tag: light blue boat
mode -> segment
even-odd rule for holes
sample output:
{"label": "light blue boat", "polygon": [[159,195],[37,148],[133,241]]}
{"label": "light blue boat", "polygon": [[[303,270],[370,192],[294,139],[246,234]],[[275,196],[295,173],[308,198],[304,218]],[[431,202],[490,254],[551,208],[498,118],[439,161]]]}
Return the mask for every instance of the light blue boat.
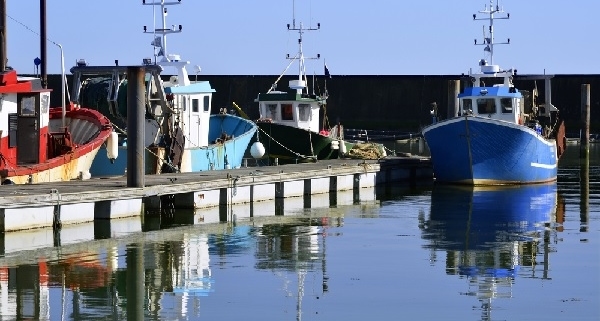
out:
{"label": "light blue boat", "polygon": [[[504,12],[497,6],[490,6],[479,12],[490,16],[478,20],[489,19],[490,27],[490,34],[485,36],[482,44],[488,54],[491,64],[485,58],[479,61],[480,73],[473,73],[469,75],[470,86],[466,88],[458,96],[459,105],[453,116],[448,119],[437,121],[437,111],[432,109],[434,123],[422,129],[422,133],[430,150],[435,182],[477,185],[526,184],[556,181],[558,160],[566,148],[565,127],[558,114],[558,110],[551,102],[551,94],[550,75],[536,76],[517,76],[515,69],[501,70],[499,66],[493,64],[493,55],[494,41],[492,24],[494,19],[507,19],[508,15],[501,17],[493,17]],[[534,81],[532,92],[515,88],[513,80],[545,80],[545,103],[537,104],[537,85]]]}
{"label": "light blue boat", "polygon": [[[153,174],[171,172],[191,172],[237,168],[242,166],[243,158],[250,143],[257,130],[256,123],[223,111],[218,114],[211,114],[212,95],[215,91],[207,81],[190,81],[186,67],[189,63],[176,54],[168,54],[166,46],[166,35],[181,32],[182,28],[172,28],[166,25],[167,6],[180,4],[180,2],[168,2],[160,1],[142,4],[159,6],[162,17],[162,27],[145,31],[156,36],[151,44],[155,47],[154,63],[149,57],[143,61],[147,74],[145,78],[146,95],[145,100],[146,112],[144,132],[144,140],[146,148],[145,159],[145,174]],[[106,145],[99,151],[90,168],[91,177],[125,175],[128,155],[126,130],[127,118],[127,89],[126,68],[117,66],[89,66],[81,60],[72,70],[74,81],[72,99],[76,104],[99,110],[111,120],[117,134],[113,134]],[[166,82],[158,70],[174,69],[175,73]]]}

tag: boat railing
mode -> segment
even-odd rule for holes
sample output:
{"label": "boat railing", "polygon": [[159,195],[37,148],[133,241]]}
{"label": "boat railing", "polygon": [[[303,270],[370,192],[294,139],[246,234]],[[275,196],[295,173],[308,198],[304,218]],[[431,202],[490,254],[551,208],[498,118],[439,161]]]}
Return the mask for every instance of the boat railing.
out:
{"label": "boat railing", "polygon": [[380,142],[387,141],[405,140],[416,139],[421,137],[421,133],[392,130],[358,129],[346,128],[344,130],[344,137],[349,140],[372,141]]}

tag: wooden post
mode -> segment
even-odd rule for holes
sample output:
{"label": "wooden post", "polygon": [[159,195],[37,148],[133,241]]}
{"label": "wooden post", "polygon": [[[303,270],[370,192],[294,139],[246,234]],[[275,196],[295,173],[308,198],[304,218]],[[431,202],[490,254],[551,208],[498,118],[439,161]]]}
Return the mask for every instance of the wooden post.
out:
{"label": "wooden post", "polygon": [[145,187],[144,177],[145,171],[144,157],[145,151],[144,140],[145,134],[144,130],[145,102],[144,92],[145,88],[144,79],[144,67],[127,67],[127,77],[128,81],[127,96],[127,176],[127,187]]}
{"label": "wooden post", "polygon": [[582,84],[581,89],[581,119],[580,156],[580,211],[581,231],[586,233],[589,220],[588,214],[589,212],[589,152],[590,108],[590,84]]}
{"label": "wooden post", "polygon": [[452,118],[458,116],[459,104],[458,95],[460,91],[460,80],[449,80],[448,85],[448,105],[447,118]]}
{"label": "wooden post", "polygon": [[127,315],[127,320],[144,320],[145,281],[144,254],[142,245],[136,245],[127,247],[125,257],[126,266],[125,281],[127,289],[126,294],[127,305],[126,309]]}
{"label": "wooden post", "polygon": [[580,232],[587,232],[589,224],[589,196],[590,192],[589,181],[589,157],[584,158],[580,158]]}
{"label": "wooden post", "polygon": [[581,89],[581,117],[580,152],[580,158],[589,158],[589,149],[590,111],[590,84],[582,84]]}

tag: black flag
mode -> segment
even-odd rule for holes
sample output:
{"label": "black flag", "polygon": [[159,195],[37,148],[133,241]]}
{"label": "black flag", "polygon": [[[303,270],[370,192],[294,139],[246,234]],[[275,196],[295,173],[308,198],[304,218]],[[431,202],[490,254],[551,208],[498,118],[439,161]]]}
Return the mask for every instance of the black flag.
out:
{"label": "black flag", "polygon": [[324,72],[326,77],[331,78],[331,73],[330,75],[329,69],[328,69],[326,64],[324,64]]}

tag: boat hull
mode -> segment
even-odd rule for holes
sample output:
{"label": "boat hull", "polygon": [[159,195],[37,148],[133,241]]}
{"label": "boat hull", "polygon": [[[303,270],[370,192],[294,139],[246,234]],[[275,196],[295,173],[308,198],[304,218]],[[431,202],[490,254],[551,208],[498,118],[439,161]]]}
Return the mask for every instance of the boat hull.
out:
{"label": "boat hull", "polygon": [[423,135],[430,150],[435,182],[479,185],[526,184],[556,181],[558,158],[555,140],[545,138],[526,126],[483,117],[469,116],[463,116],[442,121],[423,129]]}
{"label": "boat hull", "polygon": [[[202,147],[187,146],[182,156],[181,172],[194,172],[212,170],[220,170],[230,168],[238,168],[242,166],[244,156],[253,137],[257,130],[256,126],[253,122],[234,115],[224,114],[210,115],[209,134],[209,146]],[[127,146],[119,146],[117,158],[111,161],[107,156],[106,146],[102,146],[102,149],[94,161],[90,170],[92,177],[117,176],[126,174],[128,153]],[[146,148],[145,159],[145,174],[160,174],[163,163],[164,153],[164,147]],[[216,142],[223,137],[223,132],[232,138]]]}
{"label": "boat hull", "polygon": [[[0,171],[3,183],[26,184],[66,181],[76,179],[85,179],[90,177],[90,167],[98,151],[110,134],[112,130],[108,119],[96,111],[87,109],[76,109],[65,112],[65,120],[71,139],[75,145],[70,151],[56,157],[51,158],[42,163],[19,166],[8,166]],[[50,111],[49,129],[48,136],[62,128],[62,111],[59,107]]]}
{"label": "boat hull", "polygon": [[263,122],[257,123],[259,130],[259,138],[265,149],[265,157],[273,159],[277,158],[281,161],[288,162],[302,162],[334,158],[338,158],[338,152],[331,147],[332,138],[308,130],[275,123]]}

